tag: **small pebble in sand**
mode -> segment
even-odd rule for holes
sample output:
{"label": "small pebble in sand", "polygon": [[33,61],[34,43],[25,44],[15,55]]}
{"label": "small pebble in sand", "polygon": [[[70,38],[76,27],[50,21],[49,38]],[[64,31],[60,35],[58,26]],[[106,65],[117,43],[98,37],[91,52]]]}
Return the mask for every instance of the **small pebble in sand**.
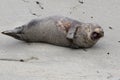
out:
{"label": "small pebble in sand", "polygon": [[109,28],[109,29],[113,29],[110,25]]}
{"label": "small pebble in sand", "polygon": [[108,52],[107,54],[109,55],[111,53]]}
{"label": "small pebble in sand", "polygon": [[20,59],[20,62],[24,62],[24,60],[22,59]]}
{"label": "small pebble in sand", "polygon": [[32,15],[36,15],[36,13],[32,13]]}
{"label": "small pebble in sand", "polygon": [[82,13],[85,14],[85,12]]}
{"label": "small pebble in sand", "polygon": [[37,0],[36,3],[36,4],[40,4]]}
{"label": "small pebble in sand", "polygon": [[101,72],[97,71],[95,72],[99,73]]}
{"label": "small pebble in sand", "polygon": [[41,9],[43,9],[45,8],[41,6],[40,2],[36,1],[36,5],[37,3]]}
{"label": "small pebble in sand", "polygon": [[93,18],[93,16],[90,17]]}
{"label": "small pebble in sand", "polygon": [[44,9],[42,6],[41,9]]}
{"label": "small pebble in sand", "polygon": [[30,14],[38,17],[42,15],[39,15],[35,13],[30,10],[30,12],[29,10]]}
{"label": "small pebble in sand", "polygon": [[83,4],[85,2],[82,0],[78,0],[79,3]]}
{"label": "small pebble in sand", "polygon": [[120,41],[118,41],[119,42],[120,44]]}

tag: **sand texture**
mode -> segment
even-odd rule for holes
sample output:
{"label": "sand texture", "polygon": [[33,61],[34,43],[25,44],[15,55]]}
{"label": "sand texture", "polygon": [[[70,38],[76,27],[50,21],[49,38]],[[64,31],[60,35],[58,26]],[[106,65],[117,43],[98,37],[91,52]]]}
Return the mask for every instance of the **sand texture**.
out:
{"label": "sand texture", "polygon": [[11,37],[0,34],[0,80],[120,80],[120,25],[120,0],[82,0],[84,1],[78,0],[0,0],[0,32],[4,31],[5,30],[12,29],[28,22],[33,19],[37,18],[41,18],[54,15],[61,15],[69,17],[78,20],[82,22],[90,22],[97,23],[103,27],[105,34],[104,38],[101,39],[94,47],[87,49],[73,49],[62,47],[52,45],[43,43],[27,43],[11,38]]}

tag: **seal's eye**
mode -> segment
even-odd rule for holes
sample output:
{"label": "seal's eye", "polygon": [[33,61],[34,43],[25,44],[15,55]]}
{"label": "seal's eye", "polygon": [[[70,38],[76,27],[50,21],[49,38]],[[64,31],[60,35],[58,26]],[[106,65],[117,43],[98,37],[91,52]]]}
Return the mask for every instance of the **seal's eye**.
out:
{"label": "seal's eye", "polygon": [[91,35],[91,39],[94,40],[96,40],[100,38],[101,36],[101,34],[96,32],[93,32]]}

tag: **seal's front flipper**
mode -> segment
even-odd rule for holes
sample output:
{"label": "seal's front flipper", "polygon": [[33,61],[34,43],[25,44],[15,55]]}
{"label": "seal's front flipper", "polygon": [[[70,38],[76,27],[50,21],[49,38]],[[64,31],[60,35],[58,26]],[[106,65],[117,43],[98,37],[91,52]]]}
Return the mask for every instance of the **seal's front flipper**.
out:
{"label": "seal's front flipper", "polygon": [[21,37],[22,31],[21,27],[18,27],[13,30],[9,30],[1,32],[3,34],[10,36],[19,40],[22,40],[22,35]]}
{"label": "seal's front flipper", "polygon": [[68,32],[66,38],[67,36],[67,39],[73,40],[75,37],[76,32],[78,27],[78,25],[74,26],[71,26]]}

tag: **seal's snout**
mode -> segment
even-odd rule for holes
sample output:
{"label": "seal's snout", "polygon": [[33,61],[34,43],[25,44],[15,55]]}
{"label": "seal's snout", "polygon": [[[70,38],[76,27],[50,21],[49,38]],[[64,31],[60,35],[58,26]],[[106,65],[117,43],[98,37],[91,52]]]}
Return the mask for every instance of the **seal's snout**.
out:
{"label": "seal's snout", "polygon": [[91,34],[91,39],[93,40],[97,40],[104,36],[104,32],[103,29],[100,28],[96,28],[95,31],[94,30]]}
{"label": "seal's snout", "polygon": [[93,40],[97,40],[104,36],[104,34],[102,33],[93,32],[91,35],[91,39]]}

